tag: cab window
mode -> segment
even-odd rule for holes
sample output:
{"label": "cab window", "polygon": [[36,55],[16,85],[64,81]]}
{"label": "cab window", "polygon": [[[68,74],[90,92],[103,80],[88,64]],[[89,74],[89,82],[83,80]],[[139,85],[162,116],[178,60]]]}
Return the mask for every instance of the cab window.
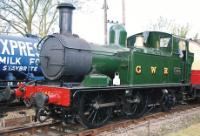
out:
{"label": "cab window", "polygon": [[168,37],[164,38],[166,37],[162,38],[160,38],[160,48],[167,48],[169,44],[170,40],[170,38]]}

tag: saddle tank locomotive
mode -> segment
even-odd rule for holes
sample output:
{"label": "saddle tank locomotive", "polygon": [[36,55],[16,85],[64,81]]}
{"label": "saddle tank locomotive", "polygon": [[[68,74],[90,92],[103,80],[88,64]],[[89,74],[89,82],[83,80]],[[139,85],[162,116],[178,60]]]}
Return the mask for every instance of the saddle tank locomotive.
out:
{"label": "saddle tank locomotive", "polygon": [[31,85],[20,84],[19,88],[14,90],[14,95],[19,98],[36,107],[36,116],[39,121],[43,122],[50,117],[59,119],[65,122],[69,122],[73,120],[80,122],[84,126],[91,128],[100,127],[110,120],[111,117],[116,114],[121,114],[131,118],[139,117],[143,115],[150,105],[160,105],[163,111],[169,111],[173,105],[186,99],[195,99],[194,90],[191,84],[191,68],[193,61],[193,54],[189,50],[189,41],[168,33],[151,31],[139,33],[131,36],[127,38],[127,33],[123,25],[117,24],[113,25],[110,29],[109,44],[100,46],[88,42],[72,34],[72,13],[75,8],[72,4],[63,3],[58,6],[60,17],[59,16],[60,26],[60,33],[47,36],[41,41],[40,60],[40,64],[42,72],[46,79],[46,82],[36,82]]}

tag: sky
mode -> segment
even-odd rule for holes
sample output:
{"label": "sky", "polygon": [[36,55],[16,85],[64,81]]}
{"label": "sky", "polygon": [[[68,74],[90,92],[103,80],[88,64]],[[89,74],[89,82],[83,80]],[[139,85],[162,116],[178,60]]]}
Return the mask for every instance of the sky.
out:
{"label": "sky", "polygon": [[[125,0],[126,28],[128,35],[129,36],[139,32],[145,31],[149,29],[150,24],[155,23],[159,17],[163,17],[174,21],[176,24],[185,25],[188,23],[190,27],[190,31],[187,38],[193,38],[196,33],[200,33],[200,15],[199,8],[200,10],[200,5],[198,0]],[[93,1],[91,0],[83,6],[82,10],[78,10],[74,11],[73,22],[73,33],[77,34],[82,38],[90,42],[102,44],[104,43],[104,14],[102,9],[104,0],[99,0]],[[110,20],[117,21],[121,23],[122,17],[122,11],[121,0],[107,0],[108,4],[108,19]]]}

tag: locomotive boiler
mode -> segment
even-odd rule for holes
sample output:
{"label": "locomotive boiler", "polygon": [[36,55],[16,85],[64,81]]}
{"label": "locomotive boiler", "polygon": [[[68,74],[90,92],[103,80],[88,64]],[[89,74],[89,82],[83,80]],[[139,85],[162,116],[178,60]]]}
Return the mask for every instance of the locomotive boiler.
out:
{"label": "locomotive boiler", "polygon": [[188,52],[189,41],[168,33],[151,31],[144,32],[133,35],[127,38],[127,34],[123,25],[117,24],[113,25],[110,29],[109,44],[101,46],[89,43],[75,35],[73,35],[71,27],[72,23],[72,11],[76,8],[71,4],[63,3],[58,6],[60,17],[59,16],[60,33],[47,36],[41,41],[40,60],[41,71],[47,80],[42,83],[35,82],[34,84],[30,85],[21,84],[14,92],[15,96],[22,99],[31,105],[36,106],[36,116],[38,120],[42,122],[51,117],[67,122],[74,120],[89,128],[93,128],[101,126],[107,122],[113,115],[124,115],[131,118],[142,116],[151,105],[160,105],[163,111],[168,111],[176,103],[183,100],[183,98],[193,98],[193,91],[190,80],[191,72],[191,67],[193,60],[193,53]]}
{"label": "locomotive boiler", "polygon": [[[71,14],[65,12],[72,12],[70,11],[66,11],[65,5],[61,5],[57,8],[60,8],[60,23],[61,27],[60,34],[54,34],[46,37],[42,43],[40,54],[41,68],[43,73],[47,79],[52,80],[60,80],[72,82],[73,81],[81,81],[84,76],[90,74],[88,73],[95,74],[101,73],[102,75],[100,78],[104,75],[108,75],[104,80],[105,84],[104,85],[109,83],[110,79],[121,65],[124,65],[125,68],[128,60],[126,52],[128,53],[129,49],[127,48],[122,48],[122,46],[125,46],[126,36],[126,31],[120,33],[120,38],[123,33],[123,39],[120,39],[120,46],[116,45],[105,46],[101,46],[90,44],[84,40],[73,36],[71,33],[71,22],[66,23],[66,18],[70,20]],[[87,84],[89,82],[85,80],[83,84]],[[89,77],[86,79],[91,80],[90,78],[96,78],[94,77]],[[96,86],[94,83],[90,85]],[[121,51],[124,54],[120,54]],[[98,76],[95,77],[98,78]]]}

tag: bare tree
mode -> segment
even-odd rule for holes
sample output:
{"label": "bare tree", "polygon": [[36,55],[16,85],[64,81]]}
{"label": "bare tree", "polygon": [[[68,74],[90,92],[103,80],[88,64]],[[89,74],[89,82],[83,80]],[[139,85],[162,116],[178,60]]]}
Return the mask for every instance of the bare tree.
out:
{"label": "bare tree", "polygon": [[[52,24],[53,21],[51,20],[55,20],[56,18],[54,14],[56,14],[57,13],[53,13],[53,15],[52,16],[48,16],[50,11],[55,10],[53,11],[56,12],[56,9],[53,9],[52,2],[52,0],[1,0],[0,3],[0,10],[1,8],[0,19],[1,19],[8,23],[9,23],[10,26],[19,33],[21,34],[32,33],[33,31],[33,27],[40,29],[39,32],[39,33],[43,35],[47,33]],[[49,22],[45,21],[47,19],[47,15],[49,19],[50,18],[51,21]],[[36,16],[39,15],[42,10],[42,15],[40,16]],[[35,22],[38,22],[39,19],[40,24],[36,24]],[[42,29],[41,27],[40,25],[42,25]],[[40,31],[45,30],[42,32]]]}
{"label": "bare tree", "polygon": [[98,6],[96,5],[101,5],[100,8],[102,8],[101,1],[97,0],[71,0],[72,4],[73,3],[77,10],[81,10],[81,12],[87,13],[91,13],[96,9],[94,7]]}
{"label": "bare tree", "polygon": [[33,32],[32,31],[32,24],[33,18],[36,13],[36,11],[39,5],[39,0],[3,0],[0,2],[2,7],[1,8],[4,12],[4,13],[0,15],[0,18],[5,21],[9,23],[16,31],[22,34],[29,33]]}
{"label": "bare tree", "polygon": [[199,38],[199,33],[196,33],[193,38],[194,40],[198,40]]}
{"label": "bare tree", "polygon": [[183,38],[185,38],[190,30],[190,28],[189,24],[183,25],[177,24],[174,20],[170,20],[166,18],[162,17],[159,17],[156,23],[154,23],[150,24],[149,28],[150,30],[159,31],[163,31],[171,33],[179,36]]}
{"label": "bare tree", "polygon": [[172,28],[171,32],[172,30],[172,33],[177,35],[183,38],[186,38],[187,35],[190,30],[190,28],[189,24],[184,25],[180,25],[176,24],[172,26],[171,30]]}
{"label": "bare tree", "polygon": [[169,31],[171,28],[173,20],[168,20],[167,18],[159,17],[155,23],[150,24],[149,29],[159,31]]}
{"label": "bare tree", "polygon": [[43,37],[43,36],[47,35],[50,30],[50,29],[57,19],[58,18],[57,13],[56,7],[58,2],[54,3],[53,4],[53,0],[45,0],[47,1],[43,1],[42,5],[45,5],[43,6],[42,6],[37,15],[38,15],[39,22],[38,20],[36,23],[40,22],[39,23],[36,27],[38,28],[38,31],[39,35]]}

